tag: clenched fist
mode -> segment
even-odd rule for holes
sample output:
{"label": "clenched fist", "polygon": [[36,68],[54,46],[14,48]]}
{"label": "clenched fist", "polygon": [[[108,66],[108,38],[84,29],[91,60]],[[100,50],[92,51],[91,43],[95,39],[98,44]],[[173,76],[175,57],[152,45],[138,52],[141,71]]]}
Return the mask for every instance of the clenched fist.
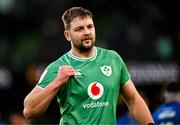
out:
{"label": "clenched fist", "polygon": [[63,65],[65,66],[61,66],[58,71],[58,73],[54,81],[55,86],[58,86],[59,87],[64,84],[69,80],[69,78],[75,75],[75,72],[72,66],[68,65]]}

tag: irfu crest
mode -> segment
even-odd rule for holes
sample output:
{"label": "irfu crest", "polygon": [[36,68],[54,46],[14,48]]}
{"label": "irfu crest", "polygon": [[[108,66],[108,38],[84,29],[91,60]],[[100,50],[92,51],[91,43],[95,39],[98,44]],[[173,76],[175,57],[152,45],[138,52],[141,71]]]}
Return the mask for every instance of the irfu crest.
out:
{"label": "irfu crest", "polygon": [[112,70],[111,66],[107,66],[105,65],[101,67],[100,68],[103,74],[107,76],[111,76],[112,72]]}

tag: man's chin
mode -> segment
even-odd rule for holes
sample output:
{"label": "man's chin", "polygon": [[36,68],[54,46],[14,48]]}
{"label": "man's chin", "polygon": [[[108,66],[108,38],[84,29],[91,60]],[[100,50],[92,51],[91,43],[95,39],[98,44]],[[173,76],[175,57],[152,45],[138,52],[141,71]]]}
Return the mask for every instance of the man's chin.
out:
{"label": "man's chin", "polygon": [[93,48],[93,44],[91,43],[85,43],[84,42],[83,47],[89,49]]}
{"label": "man's chin", "polygon": [[80,52],[89,52],[93,47],[93,45],[84,45],[83,47],[79,48]]}
{"label": "man's chin", "polygon": [[93,45],[84,45],[84,48],[89,49],[93,48]]}

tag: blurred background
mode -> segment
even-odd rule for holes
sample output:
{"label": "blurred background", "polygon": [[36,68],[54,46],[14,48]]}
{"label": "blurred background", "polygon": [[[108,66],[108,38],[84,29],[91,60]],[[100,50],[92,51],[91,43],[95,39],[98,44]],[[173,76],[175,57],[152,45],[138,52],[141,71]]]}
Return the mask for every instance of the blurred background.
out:
{"label": "blurred background", "polygon": [[[42,72],[47,65],[58,58],[70,49],[70,45],[65,39],[63,34],[64,28],[61,19],[63,12],[67,9],[73,6],[81,6],[91,10],[94,15],[94,22],[96,27],[97,39],[96,46],[112,49],[118,52],[126,63],[131,75],[137,89],[145,94],[148,100],[148,104],[151,111],[157,108],[163,101],[161,93],[165,84],[179,81],[179,70],[180,58],[179,54],[180,44],[180,16],[178,13],[180,10],[177,3],[167,1],[139,0],[135,1],[131,0],[122,1],[108,0],[29,0],[0,0],[0,122],[11,124],[19,123],[23,124],[44,123],[58,124],[60,115],[58,110],[59,110],[55,98],[43,116],[34,120],[26,121],[22,115],[24,97],[30,92],[37,82]],[[128,110],[121,100],[118,105],[118,110],[117,115],[119,116]]]}

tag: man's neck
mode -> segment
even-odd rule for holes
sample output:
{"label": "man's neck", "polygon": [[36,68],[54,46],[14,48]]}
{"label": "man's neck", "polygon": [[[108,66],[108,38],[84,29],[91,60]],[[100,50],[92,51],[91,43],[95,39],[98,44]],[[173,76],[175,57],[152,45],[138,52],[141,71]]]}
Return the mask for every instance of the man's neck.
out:
{"label": "man's neck", "polygon": [[81,52],[74,48],[71,49],[71,53],[75,56],[81,58],[90,58],[94,56],[94,47],[87,52]]}

